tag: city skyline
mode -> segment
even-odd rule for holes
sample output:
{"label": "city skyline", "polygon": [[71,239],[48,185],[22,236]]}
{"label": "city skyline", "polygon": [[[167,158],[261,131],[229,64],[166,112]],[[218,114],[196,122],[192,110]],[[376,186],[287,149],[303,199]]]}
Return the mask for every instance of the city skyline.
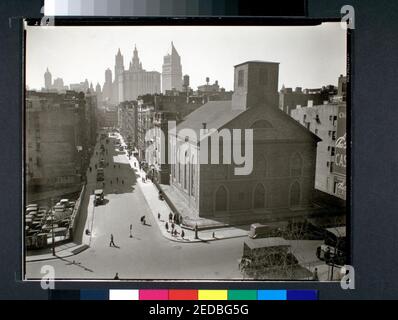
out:
{"label": "city skyline", "polygon": [[[26,76],[26,83],[29,88],[39,90],[44,86],[44,73],[48,67],[54,78],[62,78],[65,84],[78,83],[87,79],[95,86],[98,82],[102,87],[105,80],[105,70],[109,68],[113,70],[116,54],[120,48],[126,66],[132,57],[135,44],[139,53],[143,68],[148,71],[162,71],[163,56],[171,52],[171,41],[181,55],[182,73],[190,75],[190,86],[194,89],[206,82],[206,77],[210,77],[210,84],[216,81],[227,90],[233,90],[233,66],[247,60],[261,60],[279,62],[281,71],[278,86],[312,88],[330,84],[336,85],[339,74],[346,74],[346,34],[338,23],[325,23],[319,26],[291,27],[159,27],[57,27],[49,28],[27,27]],[[220,41],[229,43],[225,46],[220,46]],[[261,36],[266,41],[257,41]]]}

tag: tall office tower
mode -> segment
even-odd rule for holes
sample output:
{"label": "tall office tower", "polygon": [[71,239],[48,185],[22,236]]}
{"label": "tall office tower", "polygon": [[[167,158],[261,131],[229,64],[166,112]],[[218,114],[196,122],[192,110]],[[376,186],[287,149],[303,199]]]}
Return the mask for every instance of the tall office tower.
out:
{"label": "tall office tower", "polygon": [[48,69],[48,67],[45,73],[44,73],[45,89],[47,90],[51,89],[52,85],[52,76]]}
{"label": "tall office tower", "polygon": [[123,100],[123,83],[124,63],[124,59],[119,48],[117,53],[115,57],[114,78],[113,87],[113,103],[116,104]]}
{"label": "tall office tower", "polygon": [[[126,101],[136,100],[140,95],[160,93],[160,73],[155,71],[147,71],[143,68],[139,58],[137,48],[135,47],[133,52],[133,56],[130,62],[128,70],[124,70],[118,77],[118,103]],[[120,62],[119,64],[118,72],[122,70]]]}
{"label": "tall office tower", "polygon": [[105,82],[103,88],[103,97],[104,101],[108,101],[109,102],[112,98],[112,72],[108,67],[105,72]]}
{"label": "tall office tower", "polygon": [[178,91],[182,91],[182,72],[181,59],[179,55],[172,42],[171,43],[172,48],[171,53],[164,56],[164,60],[162,70],[162,92],[166,94],[166,90],[170,90],[175,89]]}
{"label": "tall office tower", "polygon": [[138,52],[136,46],[134,48],[132,61],[130,63],[129,70],[132,71],[137,71],[142,70],[142,65],[140,61],[138,56]]}

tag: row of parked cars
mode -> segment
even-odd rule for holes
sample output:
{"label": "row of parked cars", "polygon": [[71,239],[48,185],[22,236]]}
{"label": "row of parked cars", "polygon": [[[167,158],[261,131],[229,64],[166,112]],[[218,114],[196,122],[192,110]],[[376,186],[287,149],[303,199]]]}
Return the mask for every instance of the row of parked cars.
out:
{"label": "row of parked cars", "polygon": [[37,249],[45,247],[47,244],[47,239],[52,237],[53,232],[56,237],[60,236],[65,237],[67,236],[67,232],[70,226],[72,213],[75,205],[75,201],[71,201],[68,199],[62,199],[51,208],[33,203],[26,206],[25,211],[25,225],[26,245],[28,249]]}

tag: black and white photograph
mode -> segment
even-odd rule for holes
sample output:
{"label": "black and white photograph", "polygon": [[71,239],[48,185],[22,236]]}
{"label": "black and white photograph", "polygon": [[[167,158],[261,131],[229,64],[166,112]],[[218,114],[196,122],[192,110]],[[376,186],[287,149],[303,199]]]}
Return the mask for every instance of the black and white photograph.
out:
{"label": "black and white photograph", "polygon": [[55,280],[89,280],[254,281],[298,280],[305,281],[340,281],[340,270],[348,261],[350,253],[346,237],[350,212],[347,162],[350,132],[347,117],[350,113],[347,96],[349,86],[347,32],[340,22],[324,22],[316,25],[213,25],[145,26],[141,25],[55,26],[25,25],[23,149],[24,155],[23,244],[24,280],[41,280],[44,268],[52,267]]}

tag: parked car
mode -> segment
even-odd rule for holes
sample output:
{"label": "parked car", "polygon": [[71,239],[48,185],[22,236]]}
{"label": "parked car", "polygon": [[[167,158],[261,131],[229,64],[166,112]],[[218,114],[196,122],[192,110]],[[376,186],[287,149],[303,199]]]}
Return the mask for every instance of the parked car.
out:
{"label": "parked car", "polygon": [[250,230],[248,235],[249,237],[254,239],[258,238],[271,237],[278,237],[282,235],[283,231],[286,226],[287,223],[275,223],[264,225],[265,224],[255,223],[251,225]]}
{"label": "parked car", "polygon": [[99,181],[104,181],[104,170],[103,168],[99,168],[97,169],[97,173],[96,180]]}
{"label": "parked car", "polygon": [[94,206],[97,206],[103,204],[104,200],[104,193],[102,189],[97,189],[96,191],[95,189],[94,196]]}

